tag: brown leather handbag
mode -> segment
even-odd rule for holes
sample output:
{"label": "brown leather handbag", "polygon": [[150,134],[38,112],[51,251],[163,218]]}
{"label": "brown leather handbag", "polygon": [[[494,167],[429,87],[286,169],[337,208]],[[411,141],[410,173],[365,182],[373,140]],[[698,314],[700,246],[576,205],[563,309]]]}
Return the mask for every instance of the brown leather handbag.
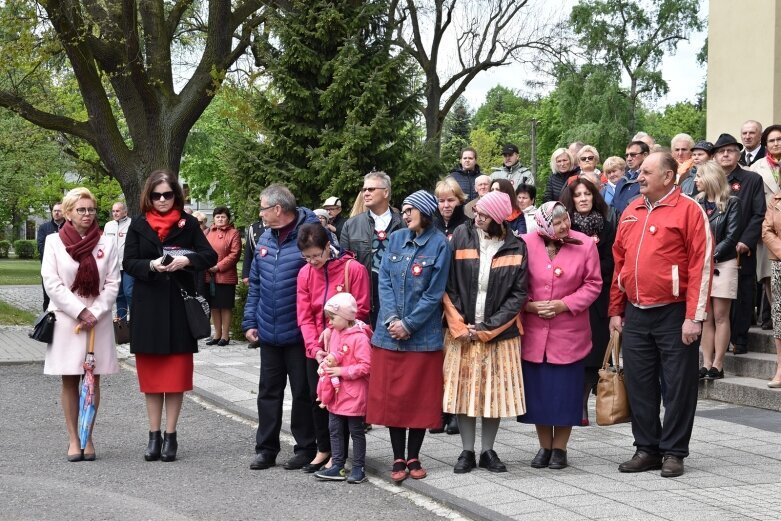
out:
{"label": "brown leather handbag", "polygon": [[[619,355],[620,351],[620,333],[613,331],[606,350],[602,368],[599,371],[599,380],[597,386],[596,411],[596,420],[598,425],[604,426],[627,422],[631,420],[629,401],[624,379],[624,372],[620,365]],[[608,366],[612,355],[613,367]]]}

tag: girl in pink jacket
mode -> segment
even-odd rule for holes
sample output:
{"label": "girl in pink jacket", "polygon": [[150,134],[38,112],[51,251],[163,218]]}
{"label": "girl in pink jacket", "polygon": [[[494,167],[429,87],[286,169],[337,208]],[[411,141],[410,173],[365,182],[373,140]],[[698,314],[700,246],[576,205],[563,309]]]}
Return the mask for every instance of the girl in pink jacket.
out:
{"label": "girl in pink jacket", "polygon": [[[347,479],[348,483],[361,483],[367,480],[364,472],[366,444],[364,426],[367,400],[371,353],[370,343],[371,329],[364,323],[356,320],[357,306],[355,298],[350,293],[337,293],[329,299],[325,305],[325,312],[332,326],[328,347],[329,354],[325,360],[324,374],[319,378],[317,393],[329,411],[329,426],[332,456],[332,466],[315,473],[315,478],[342,481]],[[345,472],[346,449],[344,442],[344,429],[346,425],[353,440],[353,468],[348,478]],[[333,378],[338,378],[339,384],[338,389],[334,389]]]}

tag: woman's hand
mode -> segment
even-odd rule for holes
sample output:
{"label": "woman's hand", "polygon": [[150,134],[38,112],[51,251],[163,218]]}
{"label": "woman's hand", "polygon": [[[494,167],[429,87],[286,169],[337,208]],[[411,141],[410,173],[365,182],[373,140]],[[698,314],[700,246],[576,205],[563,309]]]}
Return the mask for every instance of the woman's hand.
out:
{"label": "woman's hand", "polygon": [[325,358],[328,354],[326,351],[322,350],[318,350],[315,356],[315,358],[318,363],[318,364],[322,363]]}
{"label": "woman's hand", "polygon": [[330,376],[337,376],[337,377],[342,375],[342,368],[338,366],[334,366],[336,367],[327,367],[325,368],[325,372]]}
{"label": "woman's hand", "polygon": [[402,324],[401,320],[395,320],[387,328],[391,337],[397,340],[407,340],[410,336]]}
{"label": "woman's hand", "polygon": [[174,260],[169,264],[165,266],[161,264],[156,266],[156,270],[160,272],[172,272],[180,270],[190,265],[191,264],[190,259],[183,255],[182,256],[174,257]]}
{"label": "woman's hand", "polygon": [[79,328],[87,331],[91,330],[96,325],[97,321],[96,317],[85,307],[80,313],[77,318],[79,321]]}
{"label": "woman's hand", "polygon": [[207,270],[211,273],[216,273],[218,270],[216,266],[214,266],[210,268]]}

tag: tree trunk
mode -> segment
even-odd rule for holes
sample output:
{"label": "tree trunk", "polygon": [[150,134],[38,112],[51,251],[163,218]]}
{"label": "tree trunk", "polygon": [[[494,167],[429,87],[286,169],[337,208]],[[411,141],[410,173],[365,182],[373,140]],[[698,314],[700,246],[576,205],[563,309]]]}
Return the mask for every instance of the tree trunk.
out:
{"label": "tree trunk", "polygon": [[426,105],[423,109],[426,127],[426,143],[435,157],[439,157],[441,150],[441,139],[443,120],[440,115],[441,92],[437,81],[428,80],[425,91]]}

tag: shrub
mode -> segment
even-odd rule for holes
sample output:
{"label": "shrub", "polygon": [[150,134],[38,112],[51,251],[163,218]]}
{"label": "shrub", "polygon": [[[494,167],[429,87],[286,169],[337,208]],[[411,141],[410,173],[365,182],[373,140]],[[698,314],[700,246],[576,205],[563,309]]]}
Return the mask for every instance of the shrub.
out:
{"label": "shrub", "polygon": [[14,242],[14,249],[16,254],[18,258],[23,259],[32,259],[36,258],[37,250],[35,241],[29,240],[18,240]]}
{"label": "shrub", "polygon": [[0,240],[0,258],[8,258],[11,245],[10,241],[6,240]]}

